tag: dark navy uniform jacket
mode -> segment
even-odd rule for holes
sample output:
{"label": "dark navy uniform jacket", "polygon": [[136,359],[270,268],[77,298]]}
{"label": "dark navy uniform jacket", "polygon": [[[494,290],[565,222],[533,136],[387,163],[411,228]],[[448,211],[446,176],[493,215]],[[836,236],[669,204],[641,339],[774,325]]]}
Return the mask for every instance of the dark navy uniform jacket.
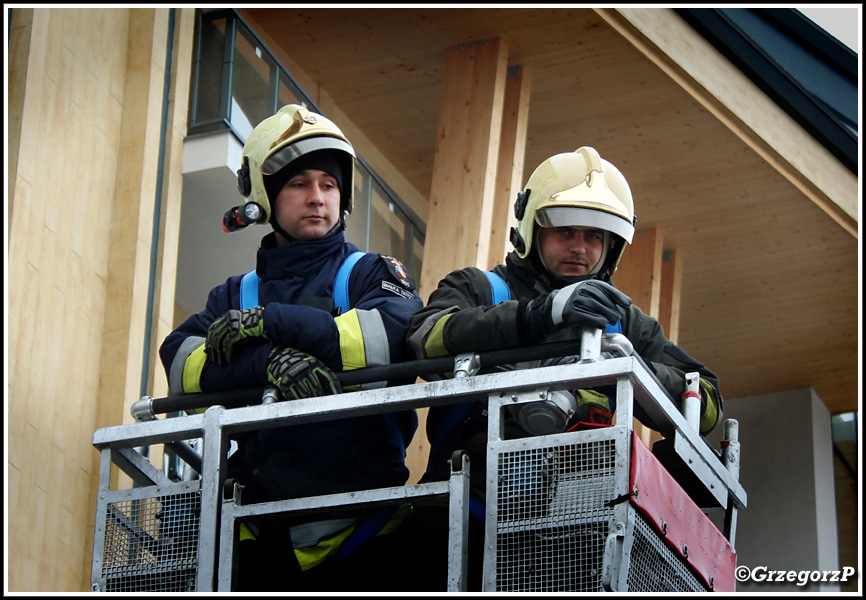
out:
{"label": "dark navy uniform jacket", "polygon": [[[336,274],[346,257],[358,250],[340,233],[329,238],[276,246],[274,234],[265,235],[257,255],[259,305],[263,306],[266,338],[254,338],[237,345],[231,363],[220,367],[206,358],[204,347],[209,325],[229,310],[240,308],[241,275],[235,275],[210,291],[205,309],[190,317],[165,339],[159,351],[173,394],[215,391],[267,385],[267,355],[274,346],[295,348],[314,355],[336,372],[409,360],[405,340],[411,315],[423,305],[402,265],[394,258],[368,252],[353,268],[348,284],[351,309],[338,315],[331,300]],[[376,415],[251,432],[238,437],[239,449],[229,460],[229,474],[245,485],[244,500],[254,502],[405,484],[409,473],[404,463],[405,449],[418,425],[414,410],[385,415]]]}

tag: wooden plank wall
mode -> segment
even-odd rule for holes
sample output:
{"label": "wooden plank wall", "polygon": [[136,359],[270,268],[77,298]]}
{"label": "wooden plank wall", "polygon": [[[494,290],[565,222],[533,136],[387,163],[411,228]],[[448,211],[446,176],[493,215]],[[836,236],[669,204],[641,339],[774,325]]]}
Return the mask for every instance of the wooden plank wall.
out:
{"label": "wooden plank wall", "polygon": [[[9,303],[8,456],[8,539],[14,546],[8,558],[8,590],[14,592],[81,592],[89,590],[98,454],[91,444],[95,427],[120,424],[139,391],[147,284],[153,212],[169,9],[74,9],[14,8],[10,32],[10,81],[14,84],[9,115],[20,120],[10,149],[15,170],[9,173],[12,214],[9,230]],[[178,22],[191,18],[192,9],[184,9]],[[191,27],[186,27],[187,44],[191,44]]]}

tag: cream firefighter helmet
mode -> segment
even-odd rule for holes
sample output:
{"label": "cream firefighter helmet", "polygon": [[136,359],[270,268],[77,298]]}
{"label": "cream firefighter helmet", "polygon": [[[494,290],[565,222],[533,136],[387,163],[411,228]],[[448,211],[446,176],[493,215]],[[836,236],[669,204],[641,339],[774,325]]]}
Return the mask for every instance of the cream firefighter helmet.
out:
{"label": "cream firefighter helmet", "polygon": [[351,213],[353,206],[352,196],[355,152],[352,146],[338,127],[330,120],[299,105],[286,105],[275,114],[259,123],[248,137],[242,153],[242,164],[237,173],[239,191],[248,200],[247,205],[254,203],[262,209],[256,223],[266,223],[272,218],[272,201],[280,191],[268,183],[280,179],[274,177],[295,160],[320,151],[329,151],[342,173],[340,178],[341,210],[343,215]]}
{"label": "cream firefighter helmet", "polygon": [[531,175],[515,204],[515,212],[518,222],[516,229],[512,229],[511,240],[520,258],[526,258],[532,249],[536,224],[542,227],[576,226],[597,228],[610,233],[605,235],[606,246],[602,258],[592,273],[610,276],[616,269],[626,244],[630,244],[633,238],[635,220],[632,196],[627,182],[618,169],[602,158],[594,148],[584,146],[572,152],[556,154],[539,165]]}

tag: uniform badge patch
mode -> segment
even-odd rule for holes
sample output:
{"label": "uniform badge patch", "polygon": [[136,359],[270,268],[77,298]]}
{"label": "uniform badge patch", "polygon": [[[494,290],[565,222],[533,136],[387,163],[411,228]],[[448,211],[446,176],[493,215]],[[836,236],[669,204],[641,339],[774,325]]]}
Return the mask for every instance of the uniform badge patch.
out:
{"label": "uniform badge patch", "polygon": [[382,289],[388,291],[405,298],[410,299],[414,298],[412,292],[402,288],[388,281],[383,281],[381,285]]}
{"label": "uniform badge patch", "polygon": [[417,287],[414,281],[400,261],[392,256],[380,254],[380,256],[387,266],[388,270],[403,287],[409,290],[413,290]]}

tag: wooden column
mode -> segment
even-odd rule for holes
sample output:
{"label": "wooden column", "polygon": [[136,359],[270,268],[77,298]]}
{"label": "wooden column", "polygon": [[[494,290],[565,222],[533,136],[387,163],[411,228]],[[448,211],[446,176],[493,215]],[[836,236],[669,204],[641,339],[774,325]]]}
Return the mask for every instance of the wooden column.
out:
{"label": "wooden column", "polygon": [[502,119],[507,62],[507,48],[505,43],[495,40],[462,44],[447,49],[444,83],[434,159],[423,267],[419,284],[419,293],[425,300],[443,277],[453,269],[474,266],[486,268],[487,264]]}
{"label": "wooden column", "polygon": [[[655,229],[636,230],[631,246],[627,247],[618,267],[612,279],[617,287],[632,298],[633,303],[647,314],[659,319],[661,303],[663,250],[663,235]],[[653,443],[662,437],[659,434],[635,420],[634,424],[635,430],[646,445],[651,448]]]}
{"label": "wooden column", "polygon": [[[447,49],[443,90],[433,167],[433,181],[430,194],[423,266],[417,292],[426,301],[440,280],[452,270],[469,266],[487,268],[503,118],[508,47],[498,39],[457,45]],[[426,468],[429,446],[425,431],[427,409],[418,409],[419,426],[415,437],[407,448],[406,463],[410,470],[409,483],[416,483]]]}
{"label": "wooden column", "polygon": [[648,229],[636,231],[631,244],[626,249],[617,270],[612,279],[617,288],[631,297],[633,303],[641,308],[643,312],[658,319],[660,314],[663,248],[663,236],[655,229]]}
{"label": "wooden column", "polygon": [[517,192],[522,189],[531,81],[531,74],[526,67],[514,66],[508,68],[508,75],[506,79],[501,141],[496,181],[496,190],[490,235],[490,247],[487,264],[488,270],[504,262],[506,254],[511,250],[510,231],[517,223],[513,208]]}
{"label": "wooden column", "polygon": [[679,327],[681,293],[682,277],[682,255],[674,250],[663,251],[660,314],[659,320],[665,332],[667,338],[674,343],[677,343]]}

